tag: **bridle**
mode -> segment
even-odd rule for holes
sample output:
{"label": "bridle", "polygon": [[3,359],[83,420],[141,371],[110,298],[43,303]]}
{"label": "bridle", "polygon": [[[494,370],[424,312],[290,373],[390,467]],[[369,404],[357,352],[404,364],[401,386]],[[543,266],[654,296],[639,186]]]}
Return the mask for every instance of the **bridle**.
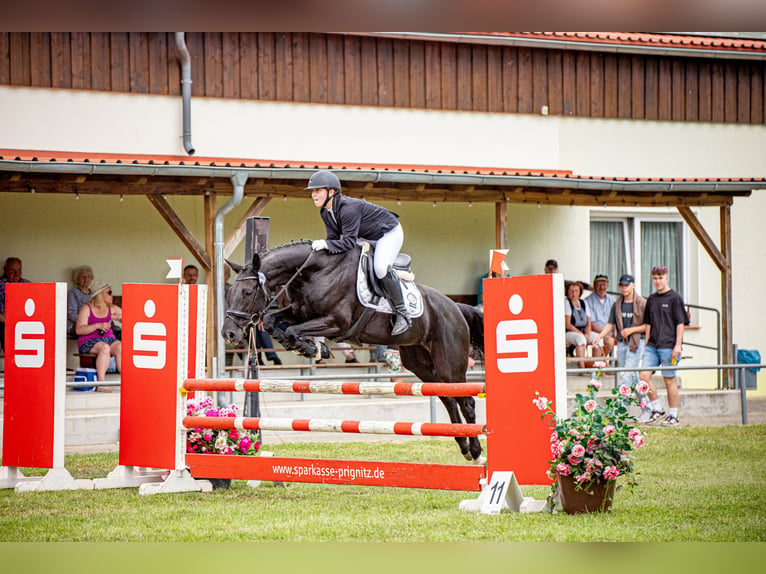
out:
{"label": "bridle", "polygon": [[286,290],[292,281],[298,276],[308,263],[313,253],[313,249],[302,264],[298,267],[293,275],[282,287],[278,293],[270,297],[269,289],[266,286],[266,276],[260,271],[256,274],[251,271],[245,276],[237,275],[235,281],[258,280],[258,290],[252,300],[251,307],[255,305],[259,294],[262,293],[264,298],[265,304],[260,311],[253,313],[249,313],[244,311],[230,310],[226,310],[226,317],[230,319],[244,332],[249,328],[253,327],[261,321],[266,312]]}

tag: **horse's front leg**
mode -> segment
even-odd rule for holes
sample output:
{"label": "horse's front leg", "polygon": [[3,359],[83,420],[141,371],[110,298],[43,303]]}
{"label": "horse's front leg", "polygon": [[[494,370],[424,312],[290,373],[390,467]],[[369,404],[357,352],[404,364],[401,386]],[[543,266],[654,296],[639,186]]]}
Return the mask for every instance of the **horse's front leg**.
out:
{"label": "horse's front leg", "polygon": [[291,325],[299,323],[299,319],[295,317],[290,308],[288,308],[277,312],[269,314],[264,318],[263,323],[264,330],[268,333],[287,350],[295,350],[295,339],[287,334],[286,329]]}
{"label": "horse's front leg", "polygon": [[327,316],[312,319],[308,321],[289,326],[285,331],[286,338],[293,343],[295,349],[299,351],[305,356],[309,358],[324,358],[324,354],[322,354],[315,342],[307,339],[310,337],[323,337],[332,338],[341,334],[341,330],[337,325],[332,317]]}

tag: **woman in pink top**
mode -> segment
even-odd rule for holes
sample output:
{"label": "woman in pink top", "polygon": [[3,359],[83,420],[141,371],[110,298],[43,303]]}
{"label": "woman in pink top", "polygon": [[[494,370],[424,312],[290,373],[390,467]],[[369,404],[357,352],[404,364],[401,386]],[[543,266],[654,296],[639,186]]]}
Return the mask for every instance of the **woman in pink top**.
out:
{"label": "woman in pink top", "polygon": [[77,318],[75,330],[78,336],[78,347],[80,353],[87,353],[91,352],[97,355],[95,361],[98,381],[104,381],[111,355],[115,357],[117,370],[121,372],[121,342],[116,339],[112,326],[112,320],[121,321],[121,308],[113,304],[113,297],[111,288],[105,281],[94,281],[90,288],[91,301],[83,305],[80,310]]}

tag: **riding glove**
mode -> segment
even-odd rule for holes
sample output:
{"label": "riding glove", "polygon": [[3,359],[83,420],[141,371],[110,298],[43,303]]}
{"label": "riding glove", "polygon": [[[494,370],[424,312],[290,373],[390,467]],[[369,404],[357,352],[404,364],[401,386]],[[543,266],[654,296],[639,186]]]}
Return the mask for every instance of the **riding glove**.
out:
{"label": "riding glove", "polygon": [[326,240],[314,240],[312,243],[312,249],[316,251],[329,249]]}

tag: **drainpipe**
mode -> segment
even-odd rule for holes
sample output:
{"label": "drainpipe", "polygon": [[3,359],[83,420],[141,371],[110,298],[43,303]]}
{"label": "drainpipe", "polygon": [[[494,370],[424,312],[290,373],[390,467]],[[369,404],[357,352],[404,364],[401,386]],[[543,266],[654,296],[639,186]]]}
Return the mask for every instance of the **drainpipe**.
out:
{"label": "drainpipe", "polygon": [[192,83],[191,76],[191,62],[190,55],[185,42],[185,33],[181,32],[176,32],[175,37],[179,61],[181,65],[181,80],[183,111],[183,145],[188,155],[194,155],[195,151],[191,142],[191,116],[190,112]]}
{"label": "drainpipe", "polygon": [[[233,197],[219,209],[214,218],[214,263],[216,303],[216,318],[215,325],[217,369],[216,378],[225,378],[225,345],[221,331],[224,318],[225,291],[224,286],[224,234],[223,227],[225,216],[240,204],[244,196],[244,188],[248,177],[247,172],[237,171],[230,177],[233,187]],[[229,406],[225,396],[230,393],[218,392],[218,404],[225,407]]]}

